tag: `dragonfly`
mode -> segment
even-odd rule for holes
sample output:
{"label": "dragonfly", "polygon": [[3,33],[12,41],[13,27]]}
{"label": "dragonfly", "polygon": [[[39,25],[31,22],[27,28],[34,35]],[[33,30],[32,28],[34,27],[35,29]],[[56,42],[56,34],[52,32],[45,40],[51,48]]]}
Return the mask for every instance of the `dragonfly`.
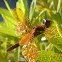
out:
{"label": "dragonfly", "polygon": [[[16,35],[20,38],[22,36],[22,39],[19,42],[12,46],[11,46],[6,50],[6,52],[12,51],[14,49],[20,46],[23,46],[22,49],[23,50],[22,55],[24,55],[25,59],[26,57],[29,57],[27,58],[28,61],[30,61],[31,58],[34,56],[30,57],[31,55],[33,55],[33,51],[36,55],[35,55],[35,58],[33,59],[38,60],[36,59],[38,57],[38,53],[36,47],[35,46],[34,38],[42,34],[43,32],[48,38],[51,38],[55,36],[54,34],[52,33],[54,31],[55,27],[52,30],[48,29],[51,26],[52,23],[52,21],[49,19],[46,20],[46,19],[44,19],[42,20],[42,24],[41,25],[33,26],[27,17],[25,15],[22,10],[18,8],[16,8],[13,10],[13,15],[14,15],[15,20],[17,23],[15,32],[16,31]],[[47,35],[45,32],[47,31],[49,34],[53,34],[54,36],[49,36],[49,35]],[[25,52],[25,50],[29,51],[29,54],[27,52]],[[28,58],[30,58],[29,60]],[[31,62],[33,62],[32,60]],[[49,31],[52,31],[52,32]],[[28,55],[26,56],[26,55]],[[31,49],[32,48],[32,49]],[[30,49],[31,49],[31,50]],[[30,55],[30,56],[29,55]],[[35,62],[35,61],[34,61]]]}
{"label": "dragonfly", "polygon": [[[31,31],[27,30],[29,31],[19,42],[12,46],[7,49],[6,52],[8,52],[16,48],[25,44],[29,44],[27,43],[33,38],[45,32],[46,28],[49,28],[51,25],[52,21],[49,19],[47,20],[43,19],[43,24],[38,26],[33,26]],[[26,28],[26,27],[25,26],[25,28]]]}

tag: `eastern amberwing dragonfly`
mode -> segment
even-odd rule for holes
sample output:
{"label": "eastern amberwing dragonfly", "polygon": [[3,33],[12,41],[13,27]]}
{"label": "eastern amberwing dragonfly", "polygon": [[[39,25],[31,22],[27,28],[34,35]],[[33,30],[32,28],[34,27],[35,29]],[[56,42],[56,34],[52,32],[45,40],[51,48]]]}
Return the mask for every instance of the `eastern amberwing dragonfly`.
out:
{"label": "eastern amberwing dragonfly", "polygon": [[[31,25],[31,23],[29,22],[29,19],[24,14],[21,9],[18,8],[16,8],[13,10],[13,14],[16,21],[17,21],[17,25],[16,25],[16,35],[20,37],[22,34],[24,37],[19,42],[14,45],[10,47],[6,51],[7,52],[11,51],[12,50],[20,46],[28,44],[31,45],[30,47],[34,46],[34,49],[33,48],[31,52],[34,52],[38,50],[36,48],[33,42],[34,42],[34,37],[35,37],[45,32],[47,28],[49,28],[51,25],[52,24],[52,21],[49,19],[47,21],[46,19],[43,19],[43,24],[42,25],[35,26]],[[23,47],[23,50],[24,48],[26,49],[26,47]],[[38,56],[36,52],[36,56]],[[31,29],[29,29],[30,27]],[[37,57],[34,57],[37,58]],[[45,35],[46,35],[46,34]],[[32,45],[31,44],[32,44]],[[29,47],[29,46],[28,46]],[[29,49],[29,48],[28,48]],[[28,61],[29,61],[29,60]]]}

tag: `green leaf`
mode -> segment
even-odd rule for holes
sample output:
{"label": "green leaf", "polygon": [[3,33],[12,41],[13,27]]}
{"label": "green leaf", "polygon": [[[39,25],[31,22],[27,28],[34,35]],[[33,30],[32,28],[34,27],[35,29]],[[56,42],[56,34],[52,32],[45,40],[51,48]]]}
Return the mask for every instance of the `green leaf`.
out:
{"label": "green leaf", "polygon": [[4,0],[4,1],[6,5],[6,6],[13,17],[13,14],[9,5],[6,0]]}
{"label": "green leaf", "polygon": [[49,40],[53,45],[54,46],[59,50],[62,52],[62,37],[57,37],[59,38],[48,38],[48,42]]}
{"label": "green leaf", "polygon": [[62,54],[62,52],[55,47],[54,48],[54,52],[60,54]]}
{"label": "green leaf", "polygon": [[0,8],[0,14],[4,14],[4,15],[12,18],[12,16],[8,10],[3,8]]}
{"label": "green leaf", "polygon": [[20,58],[20,47],[16,48],[16,49],[14,53],[14,56],[15,62],[19,62]]}
{"label": "green leaf", "polygon": [[3,20],[7,23],[5,24],[11,23],[9,24],[13,23],[11,24],[16,25],[16,22],[10,13],[7,9],[0,8],[0,13],[5,20]]}
{"label": "green leaf", "polygon": [[57,10],[58,0],[53,0],[54,8],[56,10]]}
{"label": "green leaf", "polygon": [[62,44],[62,37],[59,37],[55,38],[48,38],[48,41],[49,39],[51,43],[56,44]]}
{"label": "green leaf", "polygon": [[12,29],[8,27],[1,27],[0,29],[0,33],[2,33],[12,36],[16,37],[15,30]]}
{"label": "green leaf", "polygon": [[5,26],[7,25],[3,22],[0,22],[0,27]]}
{"label": "green leaf", "polygon": [[51,43],[45,48],[47,52],[47,49],[49,51],[53,51],[54,49],[53,48],[53,44]]}
{"label": "green leaf", "polygon": [[58,54],[51,51],[40,51],[42,52],[38,52],[38,62],[62,62],[62,56]]}
{"label": "green leaf", "polygon": [[58,0],[57,11],[58,13],[60,10],[61,0]]}
{"label": "green leaf", "polygon": [[40,52],[40,50],[44,50],[45,49],[45,45],[41,43],[41,38],[44,36],[42,35],[37,36],[39,37],[35,37],[35,42],[37,46],[37,48]]}
{"label": "green leaf", "polygon": [[62,44],[54,44],[54,45],[58,50],[62,52]]}
{"label": "green leaf", "polygon": [[5,22],[8,28],[9,27],[10,27],[14,29],[16,25],[16,21],[12,18],[9,17],[2,14],[2,18],[3,17]]}
{"label": "green leaf", "polygon": [[32,2],[30,8],[29,19],[31,21],[35,12],[36,4],[36,0],[32,0]]}

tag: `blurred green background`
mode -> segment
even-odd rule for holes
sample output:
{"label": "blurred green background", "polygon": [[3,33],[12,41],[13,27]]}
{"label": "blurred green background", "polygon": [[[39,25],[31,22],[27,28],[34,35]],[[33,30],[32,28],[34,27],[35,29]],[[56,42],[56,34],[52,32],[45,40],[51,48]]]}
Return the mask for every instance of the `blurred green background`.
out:
{"label": "blurred green background", "polygon": [[[12,7],[12,9],[16,8],[16,2],[19,0],[6,0],[8,3],[11,9]],[[4,0],[0,0],[0,7],[3,8],[7,9],[6,4],[5,6]],[[32,0],[27,0],[28,6],[29,9],[30,7],[30,5]],[[4,20],[3,19],[0,14],[0,21]]]}
{"label": "blurred green background", "polygon": [[[15,2],[16,1],[16,7],[17,8],[23,9],[22,10],[27,17],[30,21],[33,26],[40,25],[42,24],[42,20],[45,19],[50,19],[52,20],[52,24],[50,28],[49,28],[51,31],[51,28],[55,36],[51,38],[49,38],[48,37],[44,35],[44,33],[37,37],[35,37],[35,43],[37,47],[38,53],[38,58],[37,62],[62,62],[62,0],[32,0],[32,2],[30,1],[28,0],[28,2],[27,4],[27,0],[18,0],[17,2],[16,0],[14,1],[14,0],[12,1],[13,0],[7,0],[9,1],[4,0],[4,2],[6,6],[5,6],[6,8],[1,7],[1,6],[2,5],[0,1],[0,14],[2,17],[4,21],[2,21],[1,17],[0,20],[1,21],[0,24],[0,62],[27,62],[27,60],[22,56],[22,52],[21,50],[22,46],[19,47],[15,49],[10,52],[6,53],[8,52],[5,52],[6,49],[11,46],[15,44],[21,40],[16,36],[15,31],[16,26],[17,22],[15,21],[13,13],[12,14],[13,8],[15,8],[15,4],[14,5],[14,7],[13,5],[13,3],[15,3]],[[48,33],[46,29],[45,33],[46,32],[48,36],[49,34],[49,37],[53,36],[53,35]],[[31,2],[31,5],[29,5],[29,1],[30,2]],[[11,4],[9,3],[10,1],[12,2]],[[29,9],[28,5],[29,6],[31,7]],[[13,7],[12,8],[11,7],[12,5]],[[55,28],[57,30],[54,30]],[[52,29],[53,27],[54,29]],[[57,36],[56,34],[57,32]],[[3,0],[2,1],[3,3]],[[55,37],[57,38],[54,38]]]}

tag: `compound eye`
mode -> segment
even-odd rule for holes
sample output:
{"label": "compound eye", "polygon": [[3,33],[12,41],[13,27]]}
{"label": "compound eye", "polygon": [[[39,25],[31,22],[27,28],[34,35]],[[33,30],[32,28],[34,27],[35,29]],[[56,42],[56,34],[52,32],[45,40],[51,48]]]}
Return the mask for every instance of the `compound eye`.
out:
{"label": "compound eye", "polygon": [[43,24],[45,24],[46,23],[46,19],[43,19]]}
{"label": "compound eye", "polygon": [[35,29],[34,25],[32,29]]}

